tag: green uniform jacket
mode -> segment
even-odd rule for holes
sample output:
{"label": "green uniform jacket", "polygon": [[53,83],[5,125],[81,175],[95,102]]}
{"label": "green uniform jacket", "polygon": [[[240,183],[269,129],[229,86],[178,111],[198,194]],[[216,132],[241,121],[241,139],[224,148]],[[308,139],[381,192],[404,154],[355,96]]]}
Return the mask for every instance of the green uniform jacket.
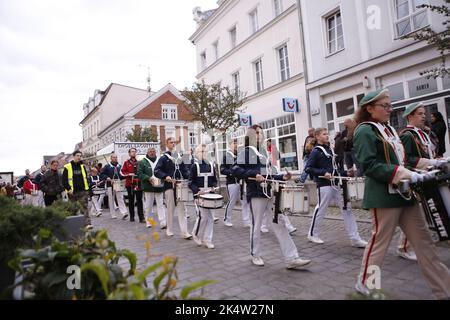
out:
{"label": "green uniform jacket", "polygon": [[142,190],[145,192],[152,192],[159,193],[164,191],[164,187],[156,187],[152,186],[149,180],[153,175],[153,171],[151,166],[149,162],[144,158],[139,162],[138,167],[137,175],[141,182]]}
{"label": "green uniform jacket", "polygon": [[388,187],[394,177],[398,167],[398,161],[393,149],[381,136],[375,128],[368,124],[362,124],[356,129],[354,137],[354,143],[355,153],[357,161],[360,165],[365,177],[365,187],[363,203],[363,208],[367,209],[376,208],[390,208],[412,206],[414,202],[405,200],[399,195],[389,193]]}
{"label": "green uniform jacket", "polygon": [[429,159],[428,153],[415,133],[410,130],[405,130],[401,133],[400,138],[405,149],[406,159],[406,163],[407,167],[412,168],[416,168],[419,162],[420,158],[425,158]]}

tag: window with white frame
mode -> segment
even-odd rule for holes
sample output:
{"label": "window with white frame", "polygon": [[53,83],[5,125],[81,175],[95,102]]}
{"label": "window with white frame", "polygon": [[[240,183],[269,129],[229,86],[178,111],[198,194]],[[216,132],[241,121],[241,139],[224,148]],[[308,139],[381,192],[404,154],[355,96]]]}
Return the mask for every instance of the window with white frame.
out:
{"label": "window with white frame", "polygon": [[288,55],[287,44],[284,44],[283,46],[278,49],[278,54],[280,69],[281,81],[284,81],[290,78],[290,71]]}
{"label": "window with white frame", "polygon": [[240,73],[238,72],[236,72],[232,74],[232,83],[235,95],[239,95],[240,93]]}
{"label": "window with white frame", "polygon": [[237,29],[235,25],[234,27],[229,30],[230,38],[231,47],[232,49],[236,47],[237,41]]}
{"label": "window with white frame", "polygon": [[195,133],[193,132],[189,132],[189,144],[191,148],[195,148],[196,144],[197,145]]}
{"label": "window with white frame", "polygon": [[264,90],[263,75],[262,64],[262,60],[260,59],[255,62],[254,63],[255,76],[256,84],[256,91],[259,92],[263,90]]}
{"label": "window with white frame", "polygon": [[429,3],[427,0],[394,0],[395,29],[397,37],[405,36],[410,33],[418,30],[429,25],[428,17],[426,8],[418,8],[418,6]]}
{"label": "window with white frame", "polygon": [[216,62],[219,58],[219,43],[220,42],[216,41],[212,44],[213,48],[214,58]]}
{"label": "window with white frame", "polygon": [[162,105],[162,119],[165,120],[177,120],[177,106],[175,105]]}
{"label": "window with white frame", "polygon": [[325,18],[326,23],[327,37],[327,50],[328,54],[332,54],[339,51],[344,49],[344,39],[341,13],[342,12],[338,11]]}
{"label": "window with white frame", "polygon": [[276,17],[282,13],[282,0],[273,0],[274,13],[275,17]]}
{"label": "window with white frame", "polygon": [[202,70],[206,69],[206,51],[203,51],[200,55],[200,62],[201,68]]}
{"label": "window with white frame", "polygon": [[254,10],[249,13],[250,25],[251,34],[252,34],[258,31],[259,27],[258,22],[258,12],[256,7]]}

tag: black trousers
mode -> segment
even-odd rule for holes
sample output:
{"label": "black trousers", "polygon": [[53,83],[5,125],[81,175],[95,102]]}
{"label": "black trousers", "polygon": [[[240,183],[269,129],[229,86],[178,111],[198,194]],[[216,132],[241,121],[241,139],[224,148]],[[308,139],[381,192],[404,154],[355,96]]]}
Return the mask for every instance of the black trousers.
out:
{"label": "black trousers", "polygon": [[142,221],[146,219],[144,219],[143,208],[143,195],[142,191],[137,191],[132,189],[132,187],[127,187],[128,199],[128,204],[130,216],[130,221],[133,221],[135,216],[135,202],[137,207],[139,220]]}
{"label": "black trousers", "polygon": [[55,202],[57,200],[57,196],[55,195],[44,195],[44,202],[46,207],[48,207],[52,205],[54,201]]}

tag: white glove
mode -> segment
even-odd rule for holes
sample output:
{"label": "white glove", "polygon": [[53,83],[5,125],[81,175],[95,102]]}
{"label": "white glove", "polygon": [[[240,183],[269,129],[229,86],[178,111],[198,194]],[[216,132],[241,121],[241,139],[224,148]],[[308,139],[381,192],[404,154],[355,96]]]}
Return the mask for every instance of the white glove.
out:
{"label": "white glove", "polygon": [[415,172],[412,172],[410,179],[412,183],[415,183],[422,182],[424,178],[423,175]]}
{"label": "white glove", "polygon": [[425,182],[435,179],[436,175],[436,173],[434,172],[429,172],[422,174],[423,178],[423,180],[421,181]]}
{"label": "white glove", "polygon": [[431,159],[431,163],[434,167],[438,168],[442,168],[445,167],[448,163],[447,159],[433,159],[432,161]]}

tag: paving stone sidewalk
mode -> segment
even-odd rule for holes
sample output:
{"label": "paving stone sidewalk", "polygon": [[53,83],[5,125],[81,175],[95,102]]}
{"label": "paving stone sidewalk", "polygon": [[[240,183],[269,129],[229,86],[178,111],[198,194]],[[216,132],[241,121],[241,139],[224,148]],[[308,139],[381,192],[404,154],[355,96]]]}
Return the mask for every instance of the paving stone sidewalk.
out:
{"label": "paving stone sidewalk", "polygon": [[[133,222],[111,219],[107,213],[98,218],[93,218],[94,227],[108,229],[110,236],[119,248],[128,248],[137,254],[141,268],[160,260],[163,255],[176,255],[179,259],[177,270],[179,277],[178,289],[191,282],[206,279],[213,279],[220,282],[205,287],[204,296],[209,299],[347,299],[349,294],[354,293],[354,286],[361,262],[363,250],[351,247],[345,232],[343,222],[335,208],[331,209],[322,226],[322,237],[326,244],[319,245],[308,242],[306,236],[311,220],[311,215],[290,216],[291,222],[299,229],[293,236],[301,257],[312,259],[310,266],[304,270],[287,270],[283,261],[278,243],[273,232],[262,234],[262,256],[265,262],[265,267],[251,265],[249,249],[249,229],[244,227],[241,221],[239,211],[233,211],[233,227],[227,227],[220,221],[215,224],[213,241],[216,247],[212,250],[197,246],[192,240],[188,241],[179,237],[177,217],[174,219],[175,237],[169,238],[157,227],[148,230],[144,224]],[[393,239],[382,269],[382,287],[390,299],[434,299],[420,273],[417,263],[401,259],[394,254],[398,238],[398,233]],[[371,234],[370,214],[363,210],[354,210],[361,236],[367,240]],[[150,236],[157,230],[161,236],[158,242],[152,241],[152,258],[145,264],[146,253],[143,237]],[[443,262],[450,267],[450,250],[446,244],[439,244],[438,250]],[[191,231],[195,220],[194,207],[188,206],[190,217],[188,223]],[[217,210],[216,216],[222,217],[224,210]]]}

